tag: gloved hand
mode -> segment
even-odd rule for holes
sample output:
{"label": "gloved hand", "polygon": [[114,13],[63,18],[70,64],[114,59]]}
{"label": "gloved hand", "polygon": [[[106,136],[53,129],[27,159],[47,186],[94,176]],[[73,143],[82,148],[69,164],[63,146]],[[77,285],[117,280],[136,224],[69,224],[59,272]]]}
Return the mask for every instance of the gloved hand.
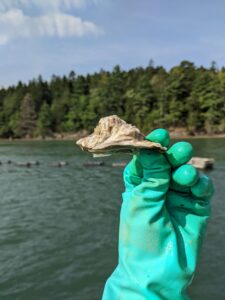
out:
{"label": "gloved hand", "polygon": [[[191,282],[195,271],[201,245],[210,211],[210,199],[213,194],[213,186],[211,180],[197,171],[193,166],[185,164],[192,157],[192,148],[190,144],[185,142],[175,143],[165,154],[152,150],[141,150],[139,155],[135,155],[124,171],[125,190],[121,210],[119,236],[119,259],[118,266],[106,282],[102,300],[180,300],[189,299],[186,293],[186,288]],[[167,147],[169,143],[169,133],[163,129],[158,129],[149,134],[146,138],[154,142],[158,142]]]}

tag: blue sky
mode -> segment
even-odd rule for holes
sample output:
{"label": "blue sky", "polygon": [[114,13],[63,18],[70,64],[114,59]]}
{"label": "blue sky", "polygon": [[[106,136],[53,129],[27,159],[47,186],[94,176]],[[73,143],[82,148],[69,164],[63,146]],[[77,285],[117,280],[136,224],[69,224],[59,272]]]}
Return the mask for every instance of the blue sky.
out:
{"label": "blue sky", "polygon": [[220,67],[225,65],[225,0],[188,0],[68,0],[0,0],[0,86],[6,86],[17,83],[20,79],[26,82],[40,74],[47,80],[54,74],[60,75],[67,74],[73,69],[77,74],[92,73],[101,69],[111,70],[116,64],[120,64],[123,70],[138,66],[146,66],[151,58],[155,61],[155,65],[162,65],[168,69],[185,59],[192,61],[198,66],[203,65],[208,67],[214,59]]}

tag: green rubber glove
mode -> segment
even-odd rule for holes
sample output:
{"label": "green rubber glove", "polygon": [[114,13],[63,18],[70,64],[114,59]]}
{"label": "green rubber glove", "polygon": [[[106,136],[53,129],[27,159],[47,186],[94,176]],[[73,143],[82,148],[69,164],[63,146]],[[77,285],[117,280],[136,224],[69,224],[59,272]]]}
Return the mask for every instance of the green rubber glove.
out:
{"label": "green rubber glove", "polygon": [[[180,300],[189,299],[185,292],[193,277],[195,271],[201,245],[210,211],[210,199],[213,194],[213,186],[211,180],[204,175],[199,174],[193,166],[185,164],[192,157],[192,148],[190,144],[185,142],[180,142],[172,146],[165,154],[152,150],[141,150],[139,155],[135,155],[124,171],[125,192],[123,194],[123,201],[121,209],[119,236],[119,259],[118,266],[106,282],[102,300]],[[169,133],[163,129],[157,129],[145,138],[155,142],[160,142],[164,147],[169,145]]]}

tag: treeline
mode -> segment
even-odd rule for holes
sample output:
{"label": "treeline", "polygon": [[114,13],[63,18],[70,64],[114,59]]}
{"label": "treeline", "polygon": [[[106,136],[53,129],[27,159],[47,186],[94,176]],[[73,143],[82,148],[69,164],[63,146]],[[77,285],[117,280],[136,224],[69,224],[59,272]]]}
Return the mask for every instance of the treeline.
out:
{"label": "treeline", "polygon": [[68,76],[61,77],[53,75],[50,81],[46,81],[40,76],[26,84],[20,82],[15,86],[0,89],[0,138],[19,137],[49,136],[55,133],[76,132],[84,129],[90,131],[94,128],[100,117],[115,114],[140,128],[144,132],[148,133],[149,129],[160,127],[170,128],[183,127],[191,134],[209,134],[225,132],[225,68],[218,69],[214,63],[208,68],[195,66],[192,62],[184,61],[167,72],[162,66],[156,66],[151,62],[146,68],[140,67],[126,71],[117,66],[110,72],[102,70],[98,73],[83,76],[71,71]]}

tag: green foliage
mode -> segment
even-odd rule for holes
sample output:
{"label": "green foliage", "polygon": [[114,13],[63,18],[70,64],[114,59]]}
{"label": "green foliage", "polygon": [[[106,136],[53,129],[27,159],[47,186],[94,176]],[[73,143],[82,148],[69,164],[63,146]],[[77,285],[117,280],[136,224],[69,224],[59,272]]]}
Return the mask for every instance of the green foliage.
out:
{"label": "green foliage", "polygon": [[16,133],[15,131],[16,135],[17,135],[21,137],[31,137],[33,136],[36,125],[36,120],[37,116],[36,115],[34,102],[32,97],[31,94],[27,93],[23,99],[21,103],[20,112],[20,117],[18,121],[18,129]]}
{"label": "green foliage", "polygon": [[100,73],[89,74],[85,76],[79,75],[72,71],[66,76],[61,77],[53,75],[49,83],[40,76],[26,84],[20,82],[15,86],[0,89],[0,137],[22,137],[38,135],[43,137],[60,132],[76,132],[84,129],[90,131],[94,128],[100,117],[116,114],[140,128],[143,132],[148,133],[150,129],[160,127],[185,127],[191,134],[202,133],[224,133],[225,129],[225,67],[219,70],[214,61],[209,69],[202,67],[197,68],[192,62],[184,61],[167,72],[162,66],[155,67],[152,61],[146,68],[140,67],[126,71],[121,70],[120,66],[115,66],[111,73],[100,69]]}
{"label": "green foliage", "polygon": [[36,131],[35,134],[44,138],[46,136],[51,135],[52,131],[51,130],[52,120],[51,111],[49,105],[45,102],[44,102],[41,107],[38,118]]}

